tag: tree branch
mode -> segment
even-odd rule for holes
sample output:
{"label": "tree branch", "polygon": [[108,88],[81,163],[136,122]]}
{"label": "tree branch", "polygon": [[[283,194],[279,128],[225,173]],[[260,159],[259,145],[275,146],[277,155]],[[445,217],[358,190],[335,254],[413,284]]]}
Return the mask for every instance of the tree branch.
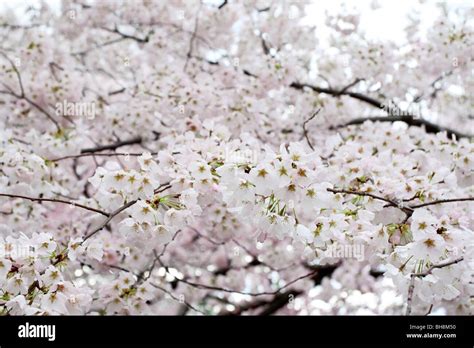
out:
{"label": "tree branch", "polygon": [[119,141],[111,144],[103,145],[91,148],[82,149],[80,154],[98,152],[106,150],[114,150],[120,147],[128,145],[139,144],[143,141],[142,137],[138,136],[127,140]]}
{"label": "tree branch", "polygon": [[20,90],[20,94],[16,93],[10,87],[3,83],[2,83],[8,90],[8,92],[4,92],[18,99],[23,99],[43,114],[50,120],[55,124],[57,130],[60,131],[61,128],[58,122],[43,108],[27,96],[26,95],[24,87],[22,82],[21,75],[19,71],[13,61],[4,53],[0,51],[0,55],[2,55],[10,64],[12,69],[16,74]]}
{"label": "tree branch", "polygon": [[381,102],[375,99],[360,93],[352,92],[348,91],[346,87],[341,90],[338,90],[330,88],[326,88],[313,85],[305,83],[294,82],[290,84],[290,87],[295,89],[302,90],[306,88],[313,90],[314,92],[326,94],[338,97],[344,95],[349,96],[355,99],[357,99],[380,109],[384,109],[385,105]]}
{"label": "tree branch", "polygon": [[290,296],[295,297],[302,294],[303,292],[304,291],[296,290],[290,290],[283,293],[277,294],[271,302],[269,302],[267,307],[257,315],[262,316],[267,316],[272,314],[276,312],[289,303],[290,299]]}
{"label": "tree branch", "polygon": [[[256,309],[263,306],[268,306],[257,315],[270,315],[276,312],[289,302],[289,298],[291,295],[295,297],[303,294],[303,291],[292,289],[285,292],[277,294],[270,300],[259,299],[237,307],[235,311],[222,314],[224,315],[239,315],[248,310]],[[333,265],[318,266],[304,265],[309,269],[318,271],[311,278],[314,282],[314,286],[321,284],[322,280],[327,277],[330,277],[335,270],[341,265],[341,262]]]}
{"label": "tree branch", "polygon": [[193,47],[196,37],[199,24],[199,16],[202,4],[201,2],[196,15],[194,26],[194,29],[190,40],[189,47],[187,54],[185,63],[184,68],[183,70],[186,71],[189,60],[192,56]]}
{"label": "tree branch", "polygon": [[406,213],[409,218],[412,215],[415,209],[432,205],[448,203],[455,202],[474,201],[474,197],[468,197],[448,199],[442,199],[415,205],[402,205],[398,203],[394,200],[367,192],[358,191],[341,189],[335,189],[327,188],[327,191],[334,193],[340,193],[372,197],[372,198],[386,202],[388,206],[395,207],[401,210]]}
{"label": "tree branch", "polygon": [[[144,154],[142,153],[126,153],[122,152],[104,153],[86,152],[79,154],[75,155],[71,155],[50,159],[49,161],[53,162],[57,162],[68,159],[76,159],[78,158],[95,156],[102,157],[124,156],[131,156],[136,157],[141,156]],[[151,155],[156,155],[157,153],[152,151]]]}
{"label": "tree branch", "polygon": [[332,129],[346,127],[352,125],[358,125],[362,124],[367,121],[377,122],[398,122],[396,121],[404,122],[410,126],[415,126],[419,127],[424,126],[427,133],[447,132],[448,137],[456,136],[458,138],[468,138],[473,136],[471,135],[465,134],[451,129],[442,127],[423,119],[408,115],[406,116],[389,116],[367,117],[357,118],[348,122],[344,124],[332,127]]}
{"label": "tree branch", "polygon": [[18,97],[23,98],[25,95],[25,93],[21,77],[19,71],[16,66],[10,58],[4,53],[0,51],[0,55],[2,55],[10,64],[12,69],[15,73],[16,74],[20,90],[20,95],[18,95]]}
{"label": "tree branch", "polygon": [[117,26],[116,25],[114,29],[110,29],[105,27],[100,28],[102,29],[109,32],[118,34],[119,35],[124,39],[128,39],[133,40],[140,43],[148,43],[149,41],[149,39],[150,33],[145,36],[145,38],[140,38],[136,36],[130,35],[123,33],[119,30]]}
{"label": "tree branch", "polygon": [[301,280],[313,276],[320,270],[316,269],[291,281],[290,282],[274,291],[256,292],[246,292],[214,286],[205,284],[197,283],[184,279],[177,279],[178,282],[181,282],[199,289],[203,289],[219,291],[230,293],[236,293],[244,295],[253,296],[275,295],[279,293],[286,288],[297,282]]}
{"label": "tree branch", "polygon": [[395,207],[410,215],[414,212],[412,207],[407,207],[401,206],[396,202],[393,200],[367,192],[363,192],[350,190],[340,189],[335,189],[327,188],[327,191],[334,193],[340,193],[356,195],[362,196],[366,196],[379,200],[386,202],[389,206]]}
{"label": "tree branch", "polygon": [[108,215],[108,218],[103,221],[97,228],[84,237],[83,241],[85,241],[94,235],[101,230],[117,215],[131,206],[137,202],[137,200],[133,200],[120,207],[116,210]]}
{"label": "tree branch", "polygon": [[227,5],[228,1],[229,0],[224,0],[218,7],[219,10],[223,8],[223,7]]}
{"label": "tree branch", "polygon": [[464,198],[460,198],[448,199],[437,200],[429,202],[416,205],[411,205],[410,207],[414,209],[428,206],[437,204],[441,204],[453,202],[473,201],[474,201],[474,197],[468,197]]}
{"label": "tree branch", "polygon": [[158,285],[153,283],[151,283],[149,284],[157,289],[158,289],[167,294],[174,300],[184,304],[184,305],[190,309],[202,314],[206,314],[204,312],[196,308],[188,302],[185,300],[184,296],[180,298],[176,297],[173,293]]}
{"label": "tree branch", "polygon": [[410,276],[415,277],[424,277],[432,273],[433,270],[436,269],[444,268],[445,267],[456,264],[464,260],[463,256],[458,258],[450,261],[446,261],[438,264],[434,264],[430,267],[424,272],[418,273],[414,273]]}
{"label": "tree branch", "polygon": [[410,284],[408,289],[407,306],[406,314],[407,316],[411,314],[412,308],[412,303],[414,291],[415,283],[415,278],[418,277],[424,277],[432,273],[433,270],[436,269],[443,268],[452,265],[456,264],[464,260],[464,259],[465,258],[461,257],[450,261],[446,261],[438,264],[434,264],[424,272],[418,273],[413,273],[409,276],[411,277]]}
{"label": "tree branch", "polygon": [[[428,121],[412,115],[402,116],[389,116],[375,117],[357,118],[345,124],[333,127],[331,129],[345,127],[351,125],[356,125],[364,123],[366,121],[372,121],[389,122],[402,121],[412,126],[425,126],[426,131],[429,133],[436,133],[446,131],[450,137],[454,134],[457,138],[470,137],[470,136],[453,130],[448,128],[444,128]],[[326,88],[304,83],[294,82],[290,84],[290,87],[295,89],[302,90],[306,88],[313,90],[314,92],[326,94],[338,97],[344,95],[359,100],[379,109],[385,109],[387,105],[376,99],[360,93],[352,92],[348,91],[348,89],[360,81],[357,80],[341,90],[337,90],[332,88]],[[402,111],[397,107],[395,107],[395,112],[402,114]]]}
{"label": "tree branch", "polygon": [[0,192],[0,196],[6,197],[23,199],[32,201],[37,202],[49,202],[67,204],[72,206],[76,206],[83,209],[95,212],[108,217],[109,215],[108,213],[101,210],[83,205],[72,201],[68,201],[60,199],[46,198],[36,197],[32,197],[20,195],[1,193]]}
{"label": "tree branch", "polygon": [[314,152],[314,147],[311,142],[308,136],[308,133],[306,127],[307,123],[308,123],[317,116],[321,109],[318,109],[306,120],[303,123],[303,136],[305,137],[308,144],[312,151],[313,150]]}

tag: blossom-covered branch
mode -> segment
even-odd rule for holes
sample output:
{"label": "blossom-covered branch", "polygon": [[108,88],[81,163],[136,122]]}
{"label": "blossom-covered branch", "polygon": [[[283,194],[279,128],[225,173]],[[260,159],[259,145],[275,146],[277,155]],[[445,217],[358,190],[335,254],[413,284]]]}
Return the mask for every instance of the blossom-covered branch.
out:
{"label": "blossom-covered branch", "polygon": [[[417,273],[413,273],[410,275],[411,279],[410,284],[408,290],[407,304],[406,315],[410,315],[412,310],[412,306],[413,296],[415,285],[415,281],[416,277],[424,277],[432,274],[432,270],[439,269],[446,267],[456,264],[464,260],[463,256],[453,260],[449,260],[441,263],[432,265],[425,271]],[[429,309],[432,310],[432,304]]]}
{"label": "blossom-covered branch", "polygon": [[[19,7],[7,15],[0,27],[2,42],[0,80],[0,315],[277,315],[400,314],[406,311],[407,289],[411,313],[471,314],[471,285],[473,251],[472,188],[474,143],[464,133],[473,126],[469,96],[473,34],[467,26],[468,8],[460,3],[442,7],[430,5],[434,20],[420,31],[417,10],[408,27],[400,20],[403,44],[389,38],[373,39],[383,32],[367,30],[365,14],[345,6],[311,18],[326,5],[314,6],[306,2],[274,2],[263,5],[239,1],[204,2],[200,0],[169,2],[120,0],[82,4],[65,0],[57,9],[47,1],[25,12]],[[464,262],[448,263],[463,257]]]}

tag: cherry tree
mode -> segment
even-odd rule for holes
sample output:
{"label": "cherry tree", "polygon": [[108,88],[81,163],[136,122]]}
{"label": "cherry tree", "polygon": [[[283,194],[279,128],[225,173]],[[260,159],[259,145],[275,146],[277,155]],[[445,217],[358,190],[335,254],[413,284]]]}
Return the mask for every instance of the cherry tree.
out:
{"label": "cherry tree", "polygon": [[361,25],[361,11],[346,5],[325,14],[325,22],[315,26],[310,11],[320,11],[318,4],[304,1],[91,1],[38,2],[24,10],[3,10],[0,17],[0,313],[11,315],[137,314],[208,315],[331,314],[473,314],[474,265],[473,206],[474,148],[471,137],[473,126],[473,12],[471,6],[436,4],[439,17],[423,29],[419,13],[410,13],[402,42],[370,38]]}

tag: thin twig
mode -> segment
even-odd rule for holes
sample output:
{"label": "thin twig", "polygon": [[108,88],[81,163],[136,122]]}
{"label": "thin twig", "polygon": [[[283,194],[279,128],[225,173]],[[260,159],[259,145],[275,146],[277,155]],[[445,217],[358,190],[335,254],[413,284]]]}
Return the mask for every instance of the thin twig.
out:
{"label": "thin twig", "polygon": [[393,200],[367,192],[355,191],[351,190],[339,189],[335,189],[327,188],[327,191],[334,193],[340,193],[356,195],[362,196],[366,196],[379,200],[386,202],[390,206],[395,207],[410,215],[410,217],[413,212],[413,208],[411,207],[405,207],[401,206],[396,202]]}
{"label": "thin twig", "polygon": [[108,213],[98,209],[80,204],[72,201],[68,201],[60,199],[46,198],[36,197],[32,197],[20,195],[3,193],[0,193],[0,196],[14,198],[24,199],[36,202],[49,202],[67,204],[72,206],[76,206],[83,209],[95,212],[108,217],[109,215]]}
{"label": "thin twig", "polygon": [[206,314],[192,305],[184,299],[184,294],[183,297],[179,298],[175,296],[169,291],[162,287],[156,284],[152,283],[150,283],[150,285],[164,292],[170,296],[171,298],[180,303],[182,303],[188,307],[189,308],[195,311],[204,315]]}
{"label": "thin twig", "polygon": [[189,47],[186,58],[185,64],[183,70],[186,71],[189,60],[192,56],[192,54],[194,42],[196,38],[199,22],[199,15],[201,8],[202,4],[201,2],[196,15],[194,26],[194,29],[190,40]]}
{"label": "thin twig", "polygon": [[4,53],[0,51],[0,55],[1,55],[10,63],[11,67],[15,73],[16,74],[20,90],[20,94],[19,97],[22,98],[25,96],[25,93],[21,77],[20,73],[13,61]]}
{"label": "thin twig", "polygon": [[149,39],[150,33],[145,36],[144,38],[140,38],[136,36],[130,35],[123,33],[115,26],[115,28],[114,29],[110,29],[105,27],[100,28],[102,29],[109,32],[118,34],[119,35],[124,39],[128,39],[133,40],[139,43],[145,43],[149,42]]}
{"label": "thin twig", "polygon": [[173,186],[169,183],[163,183],[165,184],[161,184],[158,188],[154,190],[154,194],[157,194],[163,192],[172,187]]}
{"label": "thin twig", "polygon": [[117,215],[131,206],[137,202],[137,200],[132,200],[119,208],[113,212],[109,214],[108,218],[103,221],[97,228],[84,237],[83,241],[85,241],[94,235],[101,230]]}
{"label": "thin twig", "polygon": [[339,94],[343,94],[349,90],[351,88],[360,82],[364,80],[365,79],[359,78],[356,79],[351,83],[342,89],[341,90],[339,93]]}
{"label": "thin twig", "polygon": [[459,198],[447,199],[437,200],[420,204],[416,205],[411,205],[410,207],[414,209],[428,206],[432,205],[448,203],[453,202],[472,201],[474,201],[474,197],[468,197],[464,198]]}
{"label": "thin twig", "polygon": [[5,91],[2,93],[8,94],[18,99],[22,100],[22,99],[29,103],[30,105],[34,107],[43,114],[50,120],[55,124],[57,130],[60,132],[61,128],[58,122],[42,107],[38,104],[32,100],[26,95],[20,72],[19,71],[13,61],[4,53],[0,51],[0,55],[2,55],[10,64],[12,69],[16,74],[20,90],[20,94],[15,92],[6,84],[2,83],[8,90],[6,93]]}
{"label": "thin twig", "polygon": [[313,276],[320,270],[316,268],[316,270],[301,276],[291,281],[290,282],[274,291],[268,292],[270,291],[262,292],[245,292],[232,289],[225,288],[189,281],[190,280],[176,278],[177,282],[181,282],[199,289],[204,289],[220,291],[230,293],[237,293],[242,295],[255,296],[273,295],[277,294],[286,288],[297,282],[301,280]]}
{"label": "thin twig", "polygon": [[316,117],[321,110],[322,109],[318,109],[307,119],[304,121],[302,126],[303,128],[303,134],[310,148],[314,151],[314,147],[311,142],[308,136],[308,133],[306,127],[307,123],[308,123]]}

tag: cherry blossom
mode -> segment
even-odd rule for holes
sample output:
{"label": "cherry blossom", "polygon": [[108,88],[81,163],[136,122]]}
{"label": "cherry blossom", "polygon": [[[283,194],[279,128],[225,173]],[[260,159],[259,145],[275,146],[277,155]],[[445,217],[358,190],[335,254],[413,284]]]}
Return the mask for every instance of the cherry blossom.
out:
{"label": "cherry blossom", "polygon": [[474,245],[472,212],[474,207],[474,154],[471,91],[473,31],[468,21],[470,8],[461,4],[433,5],[438,16],[428,26],[421,25],[416,12],[411,13],[401,41],[375,39],[365,33],[363,12],[345,5],[325,14],[323,22],[313,25],[314,2],[227,1],[220,5],[203,1],[110,1],[83,3],[65,0],[56,5],[46,1],[24,13],[1,13],[0,81],[0,315],[107,315],[166,314],[176,315],[357,314],[473,314]]}

